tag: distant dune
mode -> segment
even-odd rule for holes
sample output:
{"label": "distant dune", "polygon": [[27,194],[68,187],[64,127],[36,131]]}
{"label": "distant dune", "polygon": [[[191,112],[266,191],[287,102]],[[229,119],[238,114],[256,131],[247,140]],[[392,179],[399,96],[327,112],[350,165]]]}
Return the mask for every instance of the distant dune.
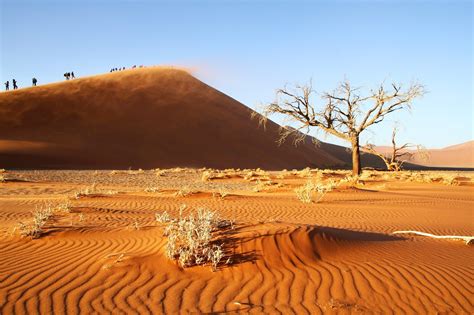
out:
{"label": "distant dune", "polygon": [[275,143],[279,126],[270,121],[265,131],[255,120],[250,119],[251,109],[200,81],[185,71],[169,68],[156,67],[129,70],[0,93],[0,166],[6,168],[59,168],[82,169],[101,168],[204,167],[224,168],[229,167],[259,167],[271,169],[315,167],[341,167],[350,165],[349,155],[344,148],[326,144],[316,147],[309,141],[296,148],[289,142],[279,146]]}
{"label": "distant dune", "polygon": [[[432,167],[474,168],[474,140],[459,144],[450,146],[440,149],[428,149],[427,151],[429,154],[429,159],[427,160],[422,159],[420,155],[415,154],[414,158],[411,162],[415,164]],[[388,152],[392,149],[387,146],[378,146],[377,149],[380,152]]]}

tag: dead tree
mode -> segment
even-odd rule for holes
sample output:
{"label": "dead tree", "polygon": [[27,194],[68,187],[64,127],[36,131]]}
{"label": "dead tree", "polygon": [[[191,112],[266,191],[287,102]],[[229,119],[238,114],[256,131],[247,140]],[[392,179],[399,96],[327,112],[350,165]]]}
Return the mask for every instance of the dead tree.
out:
{"label": "dead tree", "polygon": [[390,153],[385,153],[377,151],[375,145],[371,144],[367,144],[362,149],[372,154],[377,156],[383,160],[386,166],[388,171],[400,171],[404,163],[410,160],[416,155],[420,155],[423,160],[428,159],[427,152],[421,145],[417,145],[409,143],[406,143],[400,146],[397,146],[396,141],[396,136],[398,129],[397,127],[394,127],[392,134],[392,145]]}
{"label": "dead tree", "polygon": [[298,125],[294,128],[282,128],[278,142],[282,143],[288,136],[293,135],[294,143],[297,144],[302,141],[312,127],[318,128],[326,133],[347,141],[351,144],[353,175],[359,175],[361,171],[359,138],[361,133],[370,126],[381,122],[390,113],[405,108],[410,108],[413,100],[425,93],[424,87],[418,83],[414,83],[404,90],[400,84],[394,84],[388,89],[382,84],[376,89],[371,91],[364,96],[360,92],[360,88],[353,88],[348,81],[342,83],[332,92],[323,93],[321,98],[323,102],[320,106],[316,107],[312,100],[313,91],[311,80],[308,85],[297,86],[293,89],[284,88],[277,90],[275,102],[264,105],[260,121],[263,125],[269,116],[276,114],[281,114]]}

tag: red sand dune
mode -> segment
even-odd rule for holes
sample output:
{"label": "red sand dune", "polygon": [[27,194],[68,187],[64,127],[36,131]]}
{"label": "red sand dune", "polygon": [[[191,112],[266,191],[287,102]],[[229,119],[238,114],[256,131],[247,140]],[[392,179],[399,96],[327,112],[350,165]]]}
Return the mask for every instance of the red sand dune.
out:
{"label": "red sand dune", "polygon": [[279,126],[270,121],[265,131],[255,120],[250,119],[251,109],[193,77],[184,70],[157,67],[153,68],[129,70],[7,92],[0,94],[0,165],[7,168],[143,168],[185,166],[192,167],[259,167],[271,169],[336,166],[341,166],[350,164],[349,155],[343,148],[326,144],[316,147],[309,141],[297,148],[289,142],[279,147],[275,142]]}

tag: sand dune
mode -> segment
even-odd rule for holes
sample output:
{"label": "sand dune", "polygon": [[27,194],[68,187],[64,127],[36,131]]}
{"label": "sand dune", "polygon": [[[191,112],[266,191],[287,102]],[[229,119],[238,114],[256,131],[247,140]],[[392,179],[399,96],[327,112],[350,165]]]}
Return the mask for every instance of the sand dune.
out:
{"label": "sand dune", "polygon": [[[416,151],[408,151],[415,153],[413,160],[409,162],[414,164],[432,167],[472,168],[474,168],[474,140],[459,144],[450,146],[440,149],[428,149],[427,152],[429,157],[426,161],[421,155],[416,153]],[[378,146],[376,151],[390,153],[391,151],[391,147],[385,146]]]}
{"label": "sand dune", "polygon": [[[0,185],[0,307],[2,314],[61,313],[214,313],[218,312],[311,314],[334,313],[399,313],[422,314],[440,313],[469,314],[473,312],[473,249],[461,242],[437,240],[414,236],[393,236],[391,232],[402,229],[420,230],[436,234],[472,235],[474,231],[471,218],[474,201],[470,180],[459,186],[448,186],[437,183],[409,183],[387,180],[378,175],[358,189],[342,188],[330,193],[319,204],[303,204],[296,199],[292,188],[305,182],[305,178],[269,176],[284,186],[257,193],[249,189],[249,183],[241,179],[226,179],[203,183],[197,172],[170,172],[157,179],[152,171],[134,175],[105,172],[31,172],[8,173],[12,177],[30,179],[30,182],[7,182]],[[227,248],[233,261],[214,272],[208,267],[181,268],[164,257],[165,238],[154,218],[155,212],[167,211],[175,216],[183,203],[190,209],[203,206],[216,211],[223,217],[236,219],[236,228],[225,238],[232,241]],[[35,240],[20,239],[9,234],[16,223],[27,219],[34,207],[48,200],[59,200],[92,181],[103,183],[103,189],[117,189],[118,195],[87,197],[72,201],[71,213],[57,214],[48,224],[45,235]],[[176,198],[173,193],[180,184],[196,185],[202,193]],[[224,199],[214,198],[209,192],[223,186],[231,193]],[[161,189],[160,193],[145,193],[144,188],[152,184]]]}
{"label": "sand dune", "polygon": [[129,70],[6,92],[0,94],[0,165],[5,168],[65,168],[69,169],[98,168],[140,168],[187,166],[196,167],[263,167],[269,169],[339,166],[347,165],[350,158],[343,148],[338,155],[330,153],[332,146],[323,144],[318,149],[309,141],[296,149],[289,141],[280,147],[275,143],[279,126],[270,122],[265,131],[256,121],[250,119],[251,110],[235,100],[205,84],[182,70],[156,67],[152,68]]}

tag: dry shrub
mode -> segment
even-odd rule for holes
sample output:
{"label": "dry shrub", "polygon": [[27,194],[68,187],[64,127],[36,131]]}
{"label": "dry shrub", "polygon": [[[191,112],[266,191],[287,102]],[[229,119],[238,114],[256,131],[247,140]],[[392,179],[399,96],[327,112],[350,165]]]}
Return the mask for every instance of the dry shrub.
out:
{"label": "dry shrub", "polygon": [[255,192],[258,192],[265,191],[271,188],[272,187],[282,187],[283,185],[279,183],[275,182],[272,181],[268,179],[264,180],[257,179],[256,182],[256,183],[252,190]]}
{"label": "dry shrub", "polygon": [[115,195],[119,193],[119,191],[110,189],[108,190],[103,189],[99,189],[97,184],[95,183],[94,183],[89,186],[86,187],[79,190],[74,193],[74,199],[78,199],[89,196],[108,195]]}
{"label": "dry shrub", "polygon": [[153,193],[159,192],[161,190],[157,187],[147,187],[143,190],[146,192]]}
{"label": "dry shrub", "polygon": [[259,168],[255,169],[257,170],[244,170],[245,174],[243,178],[248,181],[265,180],[270,180],[270,178],[269,173]]}
{"label": "dry shrub", "polygon": [[96,183],[93,183],[93,184],[82,189],[74,193],[74,198],[77,199],[88,196],[97,194],[98,192]]}
{"label": "dry shrub", "polygon": [[213,192],[213,197],[223,199],[229,195],[231,193],[225,189],[221,187],[221,188],[218,189],[218,191]]}
{"label": "dry shrub", "polygon": [[329,180],[328,182],[324,183],[315,183],[311,180],[308,180],[305,185],[302,186],[295,189],[296,196],[301,202],[305,203],[320,202],[327,193],[331,191],[339,185],[339,183],[333,180]]}
{"label": "dry shrub", "polygon": [[179,197],[185,197],[194,194],[195,194],[199,191],[192,189],[192,188],[188,186],[184,186],[179,190],[175,192],[174,196]]}
{"label": "dry shrub", "polygon": [[160,176],[165,176],[166,172],[166,170],[163,170],[158,168],[154,170],[156,176],[162,177]]}
{"label": "dry shrub", "polygon": [[178,261],[183,268],[199,265],[204,265],[209,264],[215,272],[225,255],[222,243],[218,245],[217,234],[221,231],[233,227],[233,222],[228,220],[223,220],[219,218],[216,212],[199,207],[195,213],[191,213],[187,216],[182,215],[185,206],[180,208],[180,213],[178,218],[173,218],[165,212],[161,214],[156,213],[156,221],[165,225],[164,234],[167,238],[166,251],[166,256],[170,259]]}
{"label": "dry shrub", "polygon": [[71,202],[66,198],[55,203],[51,202],[46,203],[42,206],[37,206],[32,213],[32,217],[31,221],[27,223],[21,222],[14,228],[13,232],[18,231],[20,236],[24,237],[39,238],[43,232],[43,228],[49,219],[54,215],[58,213],[69,213],[71,208]]}
{"label": "dry shrub", "polygon": [[206,170],[202,172],[201,179],[203,182],[212,180],[213,179],[222,179],[227,178],[230,176],[224,172],[221,172],[217,170]]}
{"label": "dry shrub", "polygon": [[140,169],[136,170],[129,169],[127,173],[129,175],[136,175],[143,174],[146,172],[143,169],[139,168]]}

